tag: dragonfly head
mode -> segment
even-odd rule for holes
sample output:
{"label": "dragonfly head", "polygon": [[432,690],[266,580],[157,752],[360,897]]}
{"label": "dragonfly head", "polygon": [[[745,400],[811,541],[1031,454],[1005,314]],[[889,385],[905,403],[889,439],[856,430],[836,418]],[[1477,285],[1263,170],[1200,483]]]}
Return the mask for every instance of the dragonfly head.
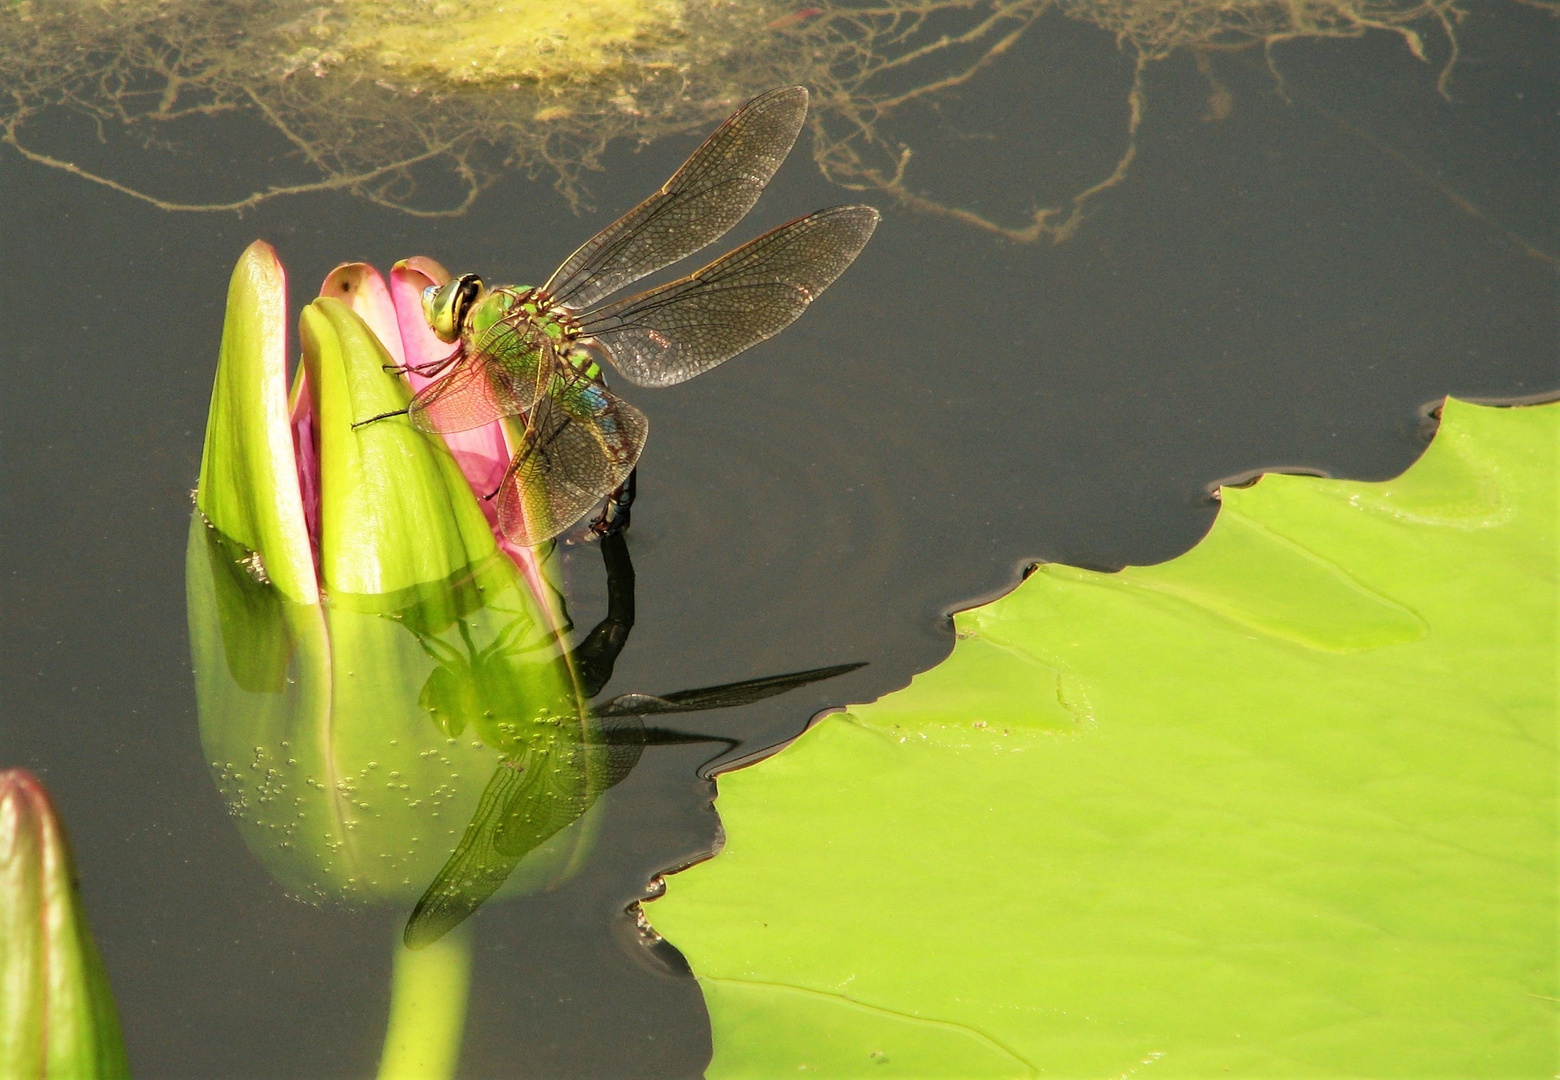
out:
{"label": "dragonfly head", "polygon": [[424,315],[427,322],[441,342],[453,343],[460,337],[467,314],[487,291],[480,277],[473,274],[466,274],[437,286],[429,286],[422,291],[421,300]]}

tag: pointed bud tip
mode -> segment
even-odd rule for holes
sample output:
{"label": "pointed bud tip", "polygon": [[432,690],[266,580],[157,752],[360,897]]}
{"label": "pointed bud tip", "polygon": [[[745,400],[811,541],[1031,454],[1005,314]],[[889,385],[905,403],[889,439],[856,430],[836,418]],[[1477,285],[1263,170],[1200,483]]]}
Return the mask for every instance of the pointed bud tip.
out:
{"label": "pointed bud tip", "polygon": [[265,241],[257,239],[245,248],[238,261],[235,271],[247,271],[253,275],[268,277],[273,276],[279,279],[284,278],[284,270],[274,247]]}
{"label": "pointed bud tip", "polygon": [[256,240],[247,247],[236,262],[230,283],[228,300],[230,308],[235,301],[254,309],[272,324],[271,331],[285,336],[286,275],[275,249],[265,241]]}
{"label": "pointed bud tip", "polygon": [[92,1080],[128,1080],[128,1069],[109,982],[87,927],[64,831],[43,785],[25,769],[0,770],[0,1030],[0,1076],[66,1076]]}
{"label": "pointed bud tip", "polygon": [[402,278],[418,275],[435,285],[441,285],[450,280],[453,276],[444,266],[432,258],[423,256],[416,256],[397,261],[392,268],[392,278]]}
{"label": "pointed bud tip", "polygon": [[47,823],[54,821],[55,815],[52,805],[42,784],[26,769],[13,768],[0,771],[0,865],[9,862],[27,850],[38,851],[42,845],[23,841],[24,834],[48,833],[58,835],[58,828],[48,828]]}
{"label": "pointed bud tip", "polygon": [[43,794],[42,784],[28,770],[21,768],[0,769],[0,798],[18,792]]}
{"label": "pointed bud tip", "polygon": [[23,814],[51,819],[55,816],[52,804],[43,785],[33,774],[22,768],[0,769],[0,806],[13,803],[18,804]]}
{"label": "pointed bud tip", "polygon": [[271,245],[257,240],[246,248],[235,265],[229,286],[196,504],[213,526],[251,551],[259,552],[271,579],[287,597],[303,604],[317,601],[318,595],[293,440],[287,376],[287,284],[284,269]]}

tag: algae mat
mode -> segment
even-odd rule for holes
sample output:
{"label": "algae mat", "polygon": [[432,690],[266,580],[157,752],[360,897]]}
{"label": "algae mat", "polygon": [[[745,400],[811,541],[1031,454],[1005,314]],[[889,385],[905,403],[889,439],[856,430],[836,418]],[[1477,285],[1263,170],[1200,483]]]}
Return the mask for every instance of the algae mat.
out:
{"label": "algae mat", "polygon": [[1107,574],[1043,564],[1010,596],[956,617],[959,641],[947,662],[875,704],[825,718],[781,754],[721,779],[718,805],[728,837],[719,857],[670,878],[667,895],[647,908],[654,925],[688,956],[710,1007],[716,1049],[709,1076],[1554,1076],[1556,983],[1557,458],[1560,405],[1498,410],[1449,401],[1434,444],[1404,476],[1378,484],[1273,475],[1246,489],[1227,489],[1213,530],[1194,550],[1168,563]]}

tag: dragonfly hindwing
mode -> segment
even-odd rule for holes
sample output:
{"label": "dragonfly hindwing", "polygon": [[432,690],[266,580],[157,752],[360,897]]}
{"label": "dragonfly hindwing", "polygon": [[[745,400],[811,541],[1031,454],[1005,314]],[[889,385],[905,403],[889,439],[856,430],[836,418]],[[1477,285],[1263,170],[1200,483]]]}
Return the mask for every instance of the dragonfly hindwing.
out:
{"label": "dragonfly hindwing", "polygon": [[536,545],[568,529],[599,501],[625,481],[639,459],[648,433],[648,419],[635,407],[616,397],[597,382],[578,375],[557,379],[550,394],[540,399],[530,415],[524,438],[499,490],[499,523],[506,536],[521,544]]}
{"label": "dragonfly hindwing", "polygon": [[876,210],[866,206],[840,206],[819,211],[772,230],[687,277],[580,316],[581,331],[597,339],[622,375],[639,386],[663,387],[691,379],[786,328],[850,265],[872,235],[880,216]]}

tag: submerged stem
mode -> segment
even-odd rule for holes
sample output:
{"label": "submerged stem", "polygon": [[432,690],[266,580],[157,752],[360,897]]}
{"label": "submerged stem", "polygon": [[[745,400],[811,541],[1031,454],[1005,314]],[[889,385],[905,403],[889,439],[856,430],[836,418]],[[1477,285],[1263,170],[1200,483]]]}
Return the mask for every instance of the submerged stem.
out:
{"label": "submerged stem", "polygon": [[395,937],[391,1004],[378,1080],[443,1080],[455,1076],[462,1040],[469,986],[472,933],[470,925],[457,927],[427,947],[415,950],[404,947],[398,930]]}

